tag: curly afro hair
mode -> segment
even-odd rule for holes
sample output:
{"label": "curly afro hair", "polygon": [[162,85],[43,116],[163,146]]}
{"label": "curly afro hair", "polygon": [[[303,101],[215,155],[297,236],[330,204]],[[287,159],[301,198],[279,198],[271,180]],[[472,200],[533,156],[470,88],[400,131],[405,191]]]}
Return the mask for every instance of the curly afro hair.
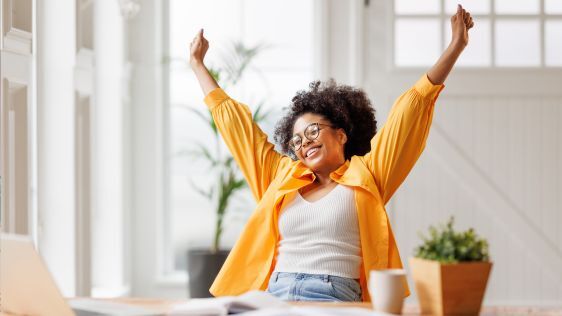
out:
{"label": "curly afro hair", "polygon": [[348,139],[345,145],[344,153],[346,161],[355,155],[364,155],[370,151],[370,141],[377,131],[377,122],[375,118],[375,111],[365,92],[360,89],[345,85],[339,85],[331,79],[325,82],[314,81],[309,84],[309,90],[298,91],[291,104],[286,115],[277,123],[274,134],[274,139],[281,147],[282,152],[297,160],[295,153],[291,150],[288,144],[293,134],[294,124],[299,117],[307,112],[322,116],[338,128],[342,128],[345,132]]}

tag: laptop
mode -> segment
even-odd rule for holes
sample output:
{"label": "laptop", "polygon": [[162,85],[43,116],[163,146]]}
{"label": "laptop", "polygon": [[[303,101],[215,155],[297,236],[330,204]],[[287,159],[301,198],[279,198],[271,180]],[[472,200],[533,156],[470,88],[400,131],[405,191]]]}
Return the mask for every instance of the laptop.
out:
{"label": "laptop", "polygon": [[25,236],[6,234],[0,234],[0,312],[16,315],[59,316],[85,316],[118,315],[139,316],[162,315],[152,310],[125,304],[84,299],[66,302],[41,257],[35,249],[31,240]]}

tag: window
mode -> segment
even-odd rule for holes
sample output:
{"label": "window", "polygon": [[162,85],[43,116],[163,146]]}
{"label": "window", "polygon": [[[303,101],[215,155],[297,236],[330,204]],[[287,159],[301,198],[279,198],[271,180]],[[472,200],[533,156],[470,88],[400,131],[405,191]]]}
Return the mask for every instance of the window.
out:
{"label": "window", "polygon": [[[214,205],[193,189],[192,182],[203,188],[212,183],[213,178],[209,177],[204,162],[181,154],[196,142],[206,142],[211,136],[209,128],[187,108],[205,110],[203,95],[195,78],[188,66],[188,45],[198,30],[203,27],[210,46],[206,59],[206,65],[219,69],[224,60],[232,55],[232,44],[239,41],[248,47],[262,45],[262,49],[240,82],[226,90],[231,96],[255,109],[258,103],[264,101],[264,107],[273,112],[261,126],[272,142],[274,123],[281,113],[282,107],[289,105],[291,98],[298,90],[307,88],[314,75],[313,50],[314,0],[295,0],[287,1],[237,0],[202,1],[169,0],[169,28],[168,53],[170,60],[167,76],[168,86],[168,115],[167,205],[163,244],[165,260],[164,264],[165,274],[183,274],[186,268],[186,250],[190,247],[210,247],[215,227]],[[233,245],[247,218],[256,206],[249,191],[233,200],[221,244],[226,248]]]}
{"label": "window", "polygon": [[[458,61],[458,65],[464,67],[562,67],[562,6],[562,2],[557,0],[472,0],[460,4],[471,12],[476,25],[470,32],[470,44]],[[441,52],[448,44],[451,36],[449,17],[456,11],[457,1],[435,0],[396,0],[394,7],[394,65],[398,67],[409,67],[430,66],[439,56]]]}

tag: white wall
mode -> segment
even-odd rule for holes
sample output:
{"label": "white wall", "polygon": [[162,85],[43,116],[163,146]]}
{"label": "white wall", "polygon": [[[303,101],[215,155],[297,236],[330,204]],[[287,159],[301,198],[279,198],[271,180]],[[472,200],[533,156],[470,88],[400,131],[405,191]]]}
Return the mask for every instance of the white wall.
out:
{"label": "white wall", "polygon": [[559,304],[562,300],[562,241],[560,232],[562,203],[560,199],[562,171],[560,159],[562,152],[562,137],[557,123],[562,117],[562,97],[544,97],[536,96],[522,97],[500,96],[451,95],[445,92],[436,107],[435,120],[426,151],[405,185],[398,193],[390,210],[396,227],[397,239],[405,258],[411,256],[413,248],[420,243],[417,231],[426,231],[430,224],[445,221],[448,216],[455,215],[459,229],[472,227],[489,240],[491,258],[494,264],[486,298],[489,303],[510,304]]}

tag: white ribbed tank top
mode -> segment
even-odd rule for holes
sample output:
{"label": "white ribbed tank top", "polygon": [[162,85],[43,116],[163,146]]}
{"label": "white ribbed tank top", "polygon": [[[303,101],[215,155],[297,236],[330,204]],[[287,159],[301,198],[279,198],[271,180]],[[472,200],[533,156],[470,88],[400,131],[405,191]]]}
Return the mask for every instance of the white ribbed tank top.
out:
{"label": "white ribbed tank top", "polygon": [[320,200],[313,202],[308,202],[298,192],[294,199],[281,212],[278,224],[281,238],[278,244],[277,264],[275,268],[275,272],[291,272],[315,274],[327,274],[355,279],[359,278],[359,271],[361,262],[360,251],[360,239],[357,214],[353,189],[339,184]]}

